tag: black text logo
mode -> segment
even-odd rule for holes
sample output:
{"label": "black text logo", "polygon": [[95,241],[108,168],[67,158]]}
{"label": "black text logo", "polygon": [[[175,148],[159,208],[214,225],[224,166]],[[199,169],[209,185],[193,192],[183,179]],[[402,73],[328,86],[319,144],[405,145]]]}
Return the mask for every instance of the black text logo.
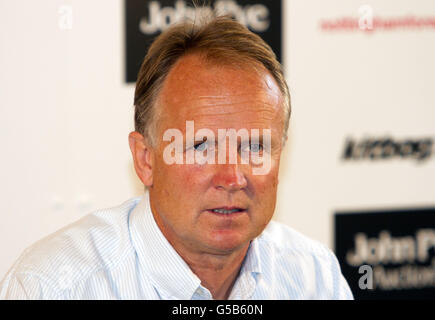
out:
{"label": "black text logo", "polygon": [[204,15],[210,16],[214,14],[221,15],[231,15],[239,22],[256,32],[264,32],[270,27],[270,13],[268,7],[262,3],[251,5],[240,6],[235,0],[219,0],[215,2],[214,7],[208,6],[197,8],[187,6],[186,2],[182,0],[175,1],[174,7],[170,6],[166,6],[162,7],[160,1],[150,1],[148,4],[149,17],[142,17],[139,25],[141,32],[147,35],[151,35],[157,32],[163,31],[173,24],[188,19],[194,20],[197,17]]}
{"label": "black text logo", "polygon": [[187,20],[201,21],[201,17],[207,17],[219,15],[228,15],[247,27],[253,32],[259,35],[267,43],[271,46],[276,55],[278,60],[281,60],[282,10],[282,0],[217,0],[203,1],[208,5],[194,7],[191,0],[125,0],[126,42],[126,74],[127,82],[135,82],[141,64],[149,46],[155,38],[173,24]]}
{"label": "black text logo", "polygon": [[433,150],[433,138],[409,139],[398,140],[391,137],[384,137],[382,138],[365,138],[360,140],[349,138],[346,140],[342,157],[345,160],[378,160],[401,159],[413,159],[419,161],[425,160],[431,157]]}
{"label": "black text logo", "polygon": [[412,299],[434,299],[435,295],[435,208],[420,209],[360,212],[344,212],[335,214],[335,250],[343,273],[356,299],[399,299],[403,298]]}

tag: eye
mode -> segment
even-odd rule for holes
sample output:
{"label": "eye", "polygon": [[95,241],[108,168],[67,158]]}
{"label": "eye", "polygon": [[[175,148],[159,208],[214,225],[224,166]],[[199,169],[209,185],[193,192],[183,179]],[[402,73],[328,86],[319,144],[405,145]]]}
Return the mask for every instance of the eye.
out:
{"label": "eye", "polygon": [[251,152],[257,153],[262,151],[263,150],[263,146],[260,144],[250,144],[250,148]]}
{"label": "eye", "polygon": [[[254,153],[261,153],[263,150],[263,145],[259,143],[250,143],[250,144],[245,146],[245,148],[242,148],[241,151],[249,152]],[[250,150],[247,150],[248,149]]]}
{"label": "eye", "polygon": [[207,141],[202,141],[204,142],[200,142],[194,145],[194,149],[201,152],[206,150],[208,146],[207,143]]}

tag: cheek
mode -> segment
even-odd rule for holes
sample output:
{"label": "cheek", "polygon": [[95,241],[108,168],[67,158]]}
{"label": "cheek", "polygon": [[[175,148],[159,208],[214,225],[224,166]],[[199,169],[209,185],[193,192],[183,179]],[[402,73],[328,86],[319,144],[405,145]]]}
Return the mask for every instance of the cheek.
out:
{"label": "cheek", "polygon": [[260,193],[264,193],[271,192],[277,188],[278,180],[278,178],[279,162],[273,160],[270,170],[268,174],[264,175],[251,175],[251,180],[252,180],[254,185],[255,185],[256,192]]}
{"label": "cheek", "polygon": [[190,196],[194,196],[204,188],[206,187],[208,179],[209,179],[206,170],[202,167],[194,165],[171,165],[166,167],[163,171],[165,176],[165,179],[169,181],[168,186],[174,190],[174,193],[183,195],[188,197]]}
{"label": "cheek", "polygon": [[277,187],[277,177],[274,175],[270,175],[265,176],[261,176],[260,178],[255,179],[254,183],[255,185],[255,192],[262,197],[268,196],[272,196],[275,194]]}
{"label": "cheek", "polygon": [[[272,170],[268,175],[262,176],[257,176],[253,177],[252,185],[253,185],[255,197],[258,207],[262,213],[269,213],[272,215],[275,207],[276,201],[276,197],[278,182],[278,170]],[[269,216],[269,214],[264,215]]]}

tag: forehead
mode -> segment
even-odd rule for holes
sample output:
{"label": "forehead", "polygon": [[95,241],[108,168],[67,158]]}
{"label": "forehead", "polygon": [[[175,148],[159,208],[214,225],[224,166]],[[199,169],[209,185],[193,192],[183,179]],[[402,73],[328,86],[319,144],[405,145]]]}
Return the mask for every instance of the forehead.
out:
{"label": "forehead", "polygon": [[218,64],[207,61],[198,54],[190,54],[180,59],[170,71],[163,85],[159,98],[160,118],[162,123],[172,124],[177,121],[188,120],[210,120],[211,117],[214,122],[221,120],[225,121],[238,120],[257,122],[279,120],[283,120],[282,95],[276,82],[269,72],[263,67],[259,65],[249,67],[247,63],[243,66],[234,66],[227,64]]}

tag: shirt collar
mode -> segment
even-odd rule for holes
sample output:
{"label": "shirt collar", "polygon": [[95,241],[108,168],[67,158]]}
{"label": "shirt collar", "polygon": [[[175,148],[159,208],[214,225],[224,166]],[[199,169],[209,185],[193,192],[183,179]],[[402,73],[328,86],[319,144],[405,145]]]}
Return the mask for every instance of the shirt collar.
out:
{"label": "shirt collar", "polygon": [[258,238],[255,238],[250,244],[247,254],[243,262],[241,269],[234,285],[231,293],[229,297],[230,300],[246,300],[251,299],[255,291],[257,283],[262,272],[261,262],[260,255],[260,244]]}
{"label": "shirt collar", "polygon": [[251,243],[246,256],[242,270],[243,272],[247,272],[253,274],[253,275],[262,273],[261,262],[260,254],[260,250],[259,246],[260,246],[258,238],[255,238]]}
{"label": "shirt collar", "polygon": [[[171,299],[190,300],[193,296],[200,286],[201,280],[194,274],[186,263],[179,255],[167,240],[155,222],[150,206],[149,195],[147,191],[142,199],[132,211],[129,219],[129,223],[131,230],[132,242],[138,256],[140,265],[145,269],[151,280],[154,287],[159,291],[160,295],[167,299]],[[259,241],[255,238],[251,243],[249,249],[242,266],[239,276],[233,288],[233,291],[239,291],[236,286],[245,286],[249,282],[251,288],[254,283],[247,281],[248,277],[257,280],[256,274],[261,273],[261,263],[259,251]],[[248,290],[250,296],[253,292],[252,288]],[[242,293],[247,291],[242,288]]]}

